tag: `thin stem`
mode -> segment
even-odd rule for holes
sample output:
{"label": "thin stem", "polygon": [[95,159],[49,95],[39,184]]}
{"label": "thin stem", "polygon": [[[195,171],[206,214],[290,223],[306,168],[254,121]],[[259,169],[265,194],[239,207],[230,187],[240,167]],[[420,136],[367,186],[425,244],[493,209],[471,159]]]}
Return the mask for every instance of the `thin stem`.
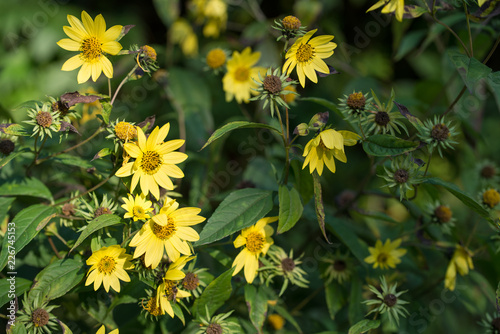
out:
{"label": "thin stem", "polygon": [[452,111],[454,107],[458,102],[461,98],[465,92],[467,88],[465,85],[464,86],[455,99],[443,114],[443,116],[447,114],[451,111]]}
{"label": "thin stem", "polygon": [[138,65],[136,64],[123,80],[121,81],[114,94],[110,102],[110,103],[112,106],[118,94],[122,87],[128,80],[135,71],[137,69]]}
{"label": "thin stem", "polygon": [[426,176],[429,168],[432,156],[432,150],[431,153],[430,153],[426,168],[424,173],[424,177]]}
{"label": "thin stem", "polygon": [[365,141],[366,137],[361,123],[361,118],[362,116],[363,115],[359,114],[359,127],[363,138]]}
{"label": "thin stem", "polygon": [[500,37],[498,37],[495,43],[487,56],[483,61],[483,62],[481,63],[486,64],[494,53],[496,49],[500,43]]}
{"label": "thin stem", "polygon": [[438,19],[437,20],[436,14],[434,10],[436,0],[434,0],[432,6],[432,17],[436,23],[437,23],[443,26],[444,27],[457,39],[464,49],[466,53],[469,58],[471,57],[470,53],[466,46],[460,38],[453,29],[443,22]]}
{"label": "thin stem", "polygon": [[469,18],[469,14],[467,8],[466,2],[464,1],[463,0],[464,9],[466,17],[466,21],[468,32],[469,37],[470,53],[470,57],[473,57],[473,46],[471,30],[470,25]]}
{"label": "thin stem", "polygon": [[71,147],[59,152],[53,154],[49,156],[39,160],[36,163],[37,165],[45,161],[61,154],[63,154],[73,150],[81,146],[89,141],[99,134],[99,133],[103,131],[103,127],[99,127],[91,136],[87,138],[83,141]]}
{"label": "thin stem", "polygon": [[57,257],[57,258],[62,259],[62,257],[59,253],[56,247],[55,246],[55,245],[50,236],[48,236],[48,240],[51,247]]}
{"label": "thin stem", "polygon": [[287,184],[288,180],[289,171],[290,163],[289,153],[291,144],[290,145],[289,130],[289,117],[288,108],[285,108],[286,118],[286,135],[285,152],[286,150],[285,173],[284,184]]}
{"label": "thin stem", "polygon": [[110,98],[111,98],[112,92],[111,85],[111,81],[109,77],[108,79],[108,93]]}
{"label": "thin stem", "polygon": [[292,315],[295,314],[306,305],[320,292],[324,289],[324,286],[321,286],[308,296],[298,305],[290,312]]}

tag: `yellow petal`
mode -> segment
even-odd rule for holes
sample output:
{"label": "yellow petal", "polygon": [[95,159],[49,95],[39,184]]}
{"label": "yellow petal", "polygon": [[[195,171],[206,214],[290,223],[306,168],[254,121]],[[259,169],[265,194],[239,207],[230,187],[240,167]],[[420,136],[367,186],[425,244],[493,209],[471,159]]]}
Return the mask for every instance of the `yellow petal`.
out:
{"label": "yellow petal", "polygon": [[90,35],[95,36],[96,36],[95,30],[94,27],[94,23],[92,19],[89,14],[85,11],[82,11],[81,18],[82,16],[82,22],[85,29]]}
{"label": "yellow petal", "polygon": [[79,67],[84,63],[80,56],[81,55],[76,55],[67,60],[63,65],[61,69],[61,70],[66,71],[71,71]]}
{"label": "yellow petal", "polygon": [[102,38],[103,38],[103,42],[105,43],[109,41],[116,41],[120,35],[123,28],[123,26],[119,25],[115,25],[107,30],[104,34]]}
{"label": "yellow petal", "polygon": [[106,77],[111,78],[113,78],[113,67],[111,63],[107,57],[103,55],[102,55],[100,60],[101,66],[102,64],[102,69]]}
{"label": "yellow petal", "polygon": [[104,19],[102,15],[100,14],[98,15],[97,15],[94,22],[95,32],[98,37],[103,38],[101,37],[105,34],[106,28],[106,24]]}
{"label": "yellow petal", "polygon": [[72,39],[64,38],[66,39],[62,39],[56,43],[62,48],[69,51],[79,51],[80,49],[81,43],[78,42]]}
{"label": "yellow petal", "polygon": [[107,53],[113,55],[115,55],[119,53],[122,48],[123,48],[121,44],[115,41],[110,41],[102,44],[102,50]]}
{"label": "yellow petal", "polygon": [[92,75],[92,71],[91,66],[89,63],[85,62],[83,62],[81,69],[80,69],[77,77],[77,81],[79,84],[84,83],[89,80],[90,76]]}

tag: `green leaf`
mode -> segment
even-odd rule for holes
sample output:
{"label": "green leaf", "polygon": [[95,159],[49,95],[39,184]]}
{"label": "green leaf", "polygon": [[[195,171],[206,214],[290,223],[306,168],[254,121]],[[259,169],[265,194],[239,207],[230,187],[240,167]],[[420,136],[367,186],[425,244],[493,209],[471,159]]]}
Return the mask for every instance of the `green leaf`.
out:
{"label": "green leaf", "polygon": [[414,151],[419,145],[419,143],[402,139],[388,134],[377,134],[366,138],[363,144],[363,148],[367,154],[374,156],[393,156],[402,154],[408,152]]}
{"label": "green leaf", "polygon": [[57,322],[61,328],[62,333],[65,334],[73,334],[73,333],[69,327],[64,323],[58,319],[56,319]]}
{"label": "green leaf", "polygon": [[332,282],[325,286],[325,293],[326,301],[329,313],[332,320],[335,320],[335,316],[340,309],[342,308],[345,303],[345,298],[342,292],[342,287],[337,281],[333,280]]}
{"label": "green leaf", "polygon": [[0,222],[3,222],[5,218],[6,217],[12,203],[16,198],[12,197],[0,197]]}
{"label": "green leaf", "polygon": [[496,71],[498,72],[490,73],[487,79],[488,84],[490,88],[493,92],[498,108],[500,108],[500,71]]}
{"label": "green leaf", "polygon": [[322,197],[322,191],[321,187],[320,178],[316,171],[312,174],[313,177],[314,187],[315,209],[318,221],[319,226],[325,239],[328,243],[332,243],[328,240],[326,233],[325,224],[325,215],[323,202]]}
{"label": "green leaf", "polygon": [[113,153],[113,151],[109,148],[103,148],[96,154],[95,155],[91,161],[98,159],[100,159]]}
{"label": "green leaf", "polygon": [[[11,276],[0,280],[0,291],[2,291],[2,294],[0,294],[0,307],[8,303],[14,299],[14,295],[19,296],[29,289],[32,283],[32,281],[19,277]],[[12,281],[14,284],[13,286],[11,285]]]}
{"label": "green leaf", "polygon": [[14,181],[7,183],[3,184],[0,188],[0,196],[29,196],[42,198],[53,202],[53,198],[50,191],[41,181],[36,178],[25,178],[20,181]]}
{"label": "green leaf", "polygon": [[278,305],[277,305],[273,307],[275,311],[289,322],[294,326],[298,333],[302,334],[303,332],[295,319],[285,308]]}
{"label": "green leaf", "polygon": [[200,150],[202,150],[216,140],[220,138],[224,135],[234,130],[244,128],[262,128],[272,130],[280,134],[280,131],[274,127],[266,124],[260,123],[251,122],[243,121],[236,121],[232,122],[226,124],[220,128],[213,132],[213,133],[208,140],[203,146]]}
{"label": "green leaf", "polygon": [[259,333],[261,333],[264,322],[266,318],[267,310],[268,305],[266,295],[262,292],[260,288],[258,290],[254,285],[246,284],[244,290],[245,300],[247,304],[249,311],[249,317],[252,323]]}
{"label": "green leaf", "polygon": [[264,217],[272,208],[273,204],[271,191],[250,188],[235,191],[228,195],[215,211],[203,229],[200,234],[200,239],[194,245],[195,247],[216,241],[221,239],[254,224],[260,219]]}
{"label": "green leaf", "polygon": [[352,326],[349,330],[348,334],[359,334],[367,332],[369,330],[378,328],[380,325],[380,320],[374,320],[364,319]]}
{"label": "green leaf", "polygon": [[412,31],[406,34],[403,38],[399,46],[396,56],[394,58],[396,62],[400,60],[415,48],[418,46],[425,36],[428,31],[423,29],[419,30]]}
{"label": "green leaf", "polygon": [[349,300],[349,308],[348,312],[349,322],[352,323],[359,320],[359,319],[363,318],[362,300],[361,289],[361,281],[359,277],[353,277],[351,280],[351,288]]}
{"label": "green leaf", "polygon": [[334,233],[349,249],[362,265],[366,265],[365,264],[364,260],[367,248],[366,245],[362,244],[360,240],[355,232],[352,227],[352,223],[351,222],[336,218],[328,222],[328,224]]}
{"label": "green leaf", "polygon": [[108,125],[111,112],[113,107],[110,103],[111,102],[103,101],[101,100],[100,102],[102,107],[101,112],[101,113],[97,115],[103,120],[106,125]]}
{"label": "green leaf", "polygon": [[298,191],[293,187],[290,191],[286,185],[281,185],[279,189],[279,220],[277,233],[283,233],[291,229],[297,222],[300,218],[303,212],[303,208]]}
{"label": "green leaf", "polygon": [[13,160],[17,157],[26,152],[24,151],[19,151],[17,152],[13,152],[7,156],[0,160],[0,168],[2,168],[8,164],[9,162]]}
{"label": "green leaf", "polygon": [[78,156],[67,154],[62,154],[55,157],[51,159],[51,160],[55,162],[71,166],[74,166],[86,169],[93,167],[88,161],[84,160]]}
{"label": "green leaf", "polygon": [[224,266],[226,267],[230,266],[234,259],[218,249],[210,249],[206,251],[211,255],[211,257],[215,259]]}
{"label": "green leaf", "polygon": [[184,326],[185,324],[185,319],[184,314],[179,304],[177,303],[176,303],[172,305],[172,308],[175,316],[177,316]]}
{"label": "green leaf", "polygon": [[438,178],[428,178],[423,181],[423,183],[427,183],[435,185],[438,185],[443,187],[456,197],[464,204],[480,215],[482,217],[489,221],[495,228],[498,228],[492,219],[488,211],[482,206],[473,198],[463,191],[456,186],[455,184],[444,181]]}
{"label": "green leaf", "polygon": [[234,269],[233,267],[220,275],[207,286],[199,298],[195,300],[192,309],[193,317],[206,317],[206,307],[208,308],[209,316],[212,317],[215,313],[230,297],[232,291],[231,280]]}
{"label": "green leaf", "polygon": [[[15,216],[12,222],[15,227],[15,240],[14,245],[11,245],[7,236],[3,240],[2,249],[0,253],[0,272],[5,267],[8,261],[9,249],[15,249],[16,255],[40,232],[36,229],[39,224],[58,211],[54,208],[40,204],[36,204],[24,209]],[[9,263],[9,271],[15,270],[15,267],[11,268]]]}
{"label": "green leaf", "polygon": [[39,295],[43,297],[43,301],[49,301],[64,295],[79,283],[85,275],[84,266],[84,262],[80,260],[68,259],[58,259],[58,260],[50,264],[37,274],[34,280],[34,283],[28,295],[29,300],[34,300]]}
{"label": "green leaf", "polygon": [[157,13],[160,18],[165,26],[168,27],[179,17],[179,0],[154,0],[153,2]]}
{"label": "green leaf", "polygon": [[492,69],[487,66],[483,64],[475,58],[470,58],[463,54],[457,49],[448,49],[448,55],[452,62],[454,64],[468,89],[471,92],[473,92],[475,88],[478,81],[484,79],[488,77],[492,70]]}
{"label": "green leaf", "polygon": [[96,218],[90,222],[80,235],[76,242],[70,251],[71,252],[77,247],[89,236],[93,233],[105,227],[107,227],[122,223],[121,217],[111,214],[105,214]]}
{"label": "green leaf", "polygon": [[10,328],[10,332],[8,331],[7,330],[7,334],[24,334],[28,333],[24,323],[18,322],[16,322],[15,325]]}
{"label": "green leaf", "polygon": [[8,135],[17,136],[29,136],[28,132],[27,134],[25,130],[25,129],[22,125],[13,123],[4,124],[6,123],[0,125],[0,132],[2,132]]}
{"label": "green leaf", "polygon": [[302,169],[302,165],[296,160],[291,161],[291,165],[295,179],[295,186],[297,187],[303,201],[305,205],[310,201],[314,194],[314,187],[312,177],[308,169]]}

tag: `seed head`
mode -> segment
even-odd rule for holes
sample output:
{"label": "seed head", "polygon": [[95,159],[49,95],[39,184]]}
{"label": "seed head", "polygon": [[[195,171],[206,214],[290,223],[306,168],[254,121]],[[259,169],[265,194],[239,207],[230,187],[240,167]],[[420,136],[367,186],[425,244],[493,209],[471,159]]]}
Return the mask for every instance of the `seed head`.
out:
{"label": "seed head", "polygon": [[450,208],[446,206],[442,205],[439,205],[434,211],[434,215],[438,220],[441,223],[445,223],[450,221],[452,217],[452,212]]}
{"label": "seed head", "polygon": [[375,118],[375,123],[380,126],[385,126],[390,122],[390,118],[387,112],[383,111],[380,111],[376,113]]}
{"label": "seed head", "polygon": [[285,29],[292,30],[298,30],[301,26],[301,22],[297,17],[293,16],[289,15],[291,16],[286,16],[282,21],[282,25],[283,25]]}
{"label": "seed head", "polygon": [[205,333],[210,334],[221,334],[223,333],[223,329],[222,329],[221,325],[220,325],[216,323],[211,323],[207,328],[205,332]]}
{"label": "seed head", "polygon": [[37,124],[45,128],[47,128],[51,126],[53,121],[52,116],[50,112],[43,111],[39,111],[36,117]]}
{"label": "seed head", "polygon": [[94,218],[96,218],[104,214],[112,214],[112,211],[108,208],[104,207],[100,207],[96,209],[94,213]]}
{"label": "seed head", "polygon": [[116,135],[119,139],[124,140],[129,139],[127,140],[132,140],[136,138],[137,136],[137,131],[136,127],[131,124],[127,122],[120,122],[118,123],[117,123],[114,129]]}
{"label": "seed head", "polygon": [[403,169],[398,169],[394,174],[394,179],[397,183],[402,184],[407,182],[409,178],[409,173],[407,170]]}
{"label": "seed head", "polygon": [[226,56],[225,52],[221,49],[217,48],[212,50],[207,54],[206,58],[206,62],[209,67],[215,70],[223,66],[226,62]]}
{"label": "seed head", "polygon": [[293,271],[295,267],[295,263],[293,259],[287,257],[281,261],[281,264],[283,271],[288,272],[289,272]]}
{"label": "seed head", "polygon": [[70,203],[65,203],[62,208],[62,213],[66,216],[73,216],[75,214],[75,210],[76,208],[74,204]]}
{"label": "seed head", "polygon": [[15,143],[8,139],[2,139],[4,140],[0,140],[0,152],[5,155],[8,155],[13,152],[15,148]]}
{"label": "seed head", "polygon": [[485,204],[491,208],[495,207],[499,202],[500,204],[500,195],[498,191],[494,189],[487,189],[483,194],[483,200],[484,204]]}
{"label": "seed head", "polygon": [[195,274],[191,272],[188,272],[184,278],[182,283],[184,288],[187,290],[191,291],[196,289],[199,285],[199,281],[198,275]]}
{"label": "seed head", "polygon": [[36,309],[32,314],[32,321],[35,327],[42,327],[48,324],[50,317],[48,312],[43,309]]}
{"label": "seed head", "polygon": [[440,123],[433,126],[431,132],[431,137],[435,140],[441,142],[445,141],[450,135],[450,131],[448,127],[443,123]]}
{"label": "seed head", "polygon": [[270,93],[274,95],[276,95],[280,93],[282,88],[282,83],[279,77],[274,75],[268,75],[264,78],[263,83],[263,88]]}
{"label": "seed head", "polygon": [[364,110],[365,106],[366,100],[365,96],[360,92],[356,92],[358,93],[353,93],[349,95],[346,102],[348,107],[352,110],[356,111],[360,111]]}
{"label": "seed head", "polygon": [[143,53],[146,57],[155,61],[156,61],[157,57],[157,53],[156,53],[155,49],[147,45],[145,45],[141,47],[141,49]]}
{"label": "seed head", "polygon": [[488,165],[487,165],[483,167],[480,172],[481,177],[486,178],[484,179],[489,179],[493,178],[496,174],[496,170],[494,166]]}
{"label": "seed head", "polygon": [[384,298],[384,302],[388,307],[392,307],[397,304],[397,297],[395,295],[391,294],[387,294]]}

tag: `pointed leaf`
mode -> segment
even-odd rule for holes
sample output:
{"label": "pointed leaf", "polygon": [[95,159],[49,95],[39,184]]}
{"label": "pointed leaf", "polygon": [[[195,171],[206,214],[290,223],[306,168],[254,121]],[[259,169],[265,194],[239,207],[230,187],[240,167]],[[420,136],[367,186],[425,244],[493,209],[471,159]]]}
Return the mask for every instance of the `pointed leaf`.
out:
{"label": "pointed leaf", "polygon": [[298,191],[294,188],[288,191],[288,187],[282,184],[279,189],[279,214],[278,233],[283,233],[291,229],[297,222],[300,218],[302,214],[303,208]]}
{"label": "pointed leaf", "polygon": [[50,191],[39,179],[35,178],[25,178],[20,181],[14,181],[7,183],[3,184],[0,188],[0,196],[28,196],[37,197],[41,198],[46,199],[52,202],[53,198]]}
{"label": "pointed leaf", "polygon": [[380,320],[374,320],[364,319],[352,326],[349,330],[348,334],[358,334],[365,333],[370,330],[378,328],[380,325]]}
{"label": "pointed leaf", "polygon": [[111,214],[105,214],[96,218],[90,222],[80,235],[76,242],[70,251],[71,252],[77,247],[89,236],[93,233],[105,227],[107,227],[122,223],[121,217]]}
{"label": "pointed leaf", "polygon": [[272,191],[250,188],[235,191],[227,196],[215,211],[205,226],[200,234],[200,239],[194,245],[195,247],[219,240],[254,224],[260,219],[264,217],[272,208],[273,204],[272,199]]}
{"label": "pointed leaf", "polygon": [[363,148],[367,154],[374,156],[393,156],[402,154],[408,152],[414,151],[419,145],[419,143],[402,139],[388,134],[377,134],[366,138],[363,144]]}
{"label": "pointed leaf", "polygon": [[329,314],[332,320],[335,320],[335,316],[340,309],[344,306],[345,302],[345,298],[342,292],[342,286],[335,280],[325,286],[325,296]]}
{"label": "pointed leaf", "polygon": [[322,191],[319,176],[316,171],[311,175],[313,176],[314,188],[315,208],[319,226],[325,239],[328,243],[331,243],[328,238],[326,234],[325,223],[325,215],[322,197]]}
{"label": "pointed leaf", "polygon": [[[31,287],[32,281],[28,280],[21,277],[12,276],[8,276],[7,278],[0,279],[0,289],[3,293],[0,296],[0,307],[8,303],[14,299],[14,295],[19,297],[21,295]],[[12,282],[15,285],[11,285]]]}
{"label": "pointed leaf", "polygon": [[247,284],[244,289],[245,291],[245,300],[247,304],[249,311],[249,317],[252,323],[259,333],[263,332],[262,331],[262,327],[266,318],[268,305],[266,295],[262,292],[260,288],[258,290],[254,285]]}
{"label": "pointed leaf", "polygon": [[207,286],[199,298],[195,300],[192,310],[193,317],[206,317],[206,307],[208,308],[209,316],[212,317],[215,313],[230,297],[232,292],[231,280],[234,267],[233,267],[220,275]]}

